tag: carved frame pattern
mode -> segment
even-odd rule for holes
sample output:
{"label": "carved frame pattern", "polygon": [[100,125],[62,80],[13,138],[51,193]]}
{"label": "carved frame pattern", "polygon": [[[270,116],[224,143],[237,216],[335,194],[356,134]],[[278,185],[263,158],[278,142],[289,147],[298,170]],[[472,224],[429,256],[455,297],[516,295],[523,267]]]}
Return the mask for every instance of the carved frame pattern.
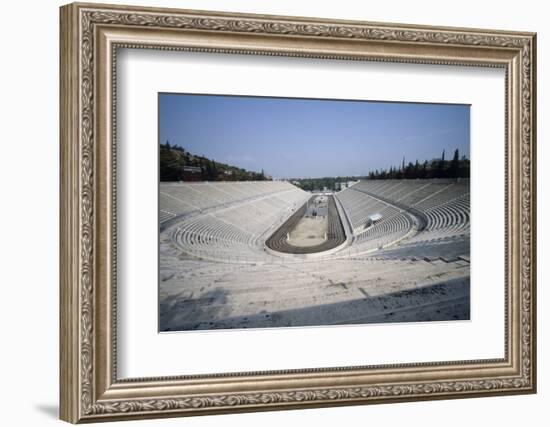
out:
{"label": "carved frame pattern", "polygon": [[[62,8],[62,48],[67,56],[61,62],[67,69],[62,74],[62,124],[70,125],[74,134],[62,135],[62,166],[78,160],[70,167],[72,177],[62,176],[62,209],[70,211],[62,220],[62,239],[72,237],[78,245],[73,254],[62,254],[61,268],[68,273],[72,261],[73,280],[62,278],[61,289],[62,296],[61,347],[69,355],[62,359],[61,368],[70,371],[61,378],[61,417],[72,422],[223,412],[234,410],[272,409],[403,400],[530,392],[535,390],[535,172],[535,117],[534,113],[535,77],[535,35],[531,34],[380,24],[321,21],[293,18],[222,14],[202,12],[74,4]],[[469,377],[454,380],[409,382],[397,379],[390,384],[368,384],[363,386],[301,387],[284,390],[275,389],[258,392],[216,393],[176,397],[104,398],[99,396],[96,389],[97,347],[94,325],[97,309],[94,295],[99,284],[94,276],[96,269],[96,164],[96,49],[97,30],[101,25],[158,30],[199,31],[231,34],[285,36],[312,39],[380,41],[414,45],[495,48],[513,52],[519,64],[519,82],[520,152],[521,160],[520,183],[521,218],[520,265],[521,282],[519,312],[520,328],[519,371],[514,375],[483,378]],[[366,60],[348,55],[245,49],[195,48],[202,51]],[[368,60],[386,60],[419,63],[463,63],[463,58],[431,60],[421,58],[372,56]],[[178,49],[173,46],[159,44],[148,48]],[[465,63],[490,66],[488,61],[469,61]],[[116,385],[116,361],[111,378]],[[80,71],[76,74],[67,67],[76,65]],[[63,299],[63,295],[71,295],[72,305]],[[116,119],[113,113],[112,122],[115,127]]]}

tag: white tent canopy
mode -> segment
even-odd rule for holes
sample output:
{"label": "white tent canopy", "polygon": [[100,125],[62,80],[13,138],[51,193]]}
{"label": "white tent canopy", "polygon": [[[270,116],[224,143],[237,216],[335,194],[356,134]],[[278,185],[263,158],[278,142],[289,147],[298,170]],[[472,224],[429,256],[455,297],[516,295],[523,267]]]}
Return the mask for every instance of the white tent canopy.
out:
{"label": "white tent canopy", "polygon": [[374,214],[369,216],[368,218],[371,222],[375,222],[380,220],[382,219],[382,215],[380,213],[376,213]]}

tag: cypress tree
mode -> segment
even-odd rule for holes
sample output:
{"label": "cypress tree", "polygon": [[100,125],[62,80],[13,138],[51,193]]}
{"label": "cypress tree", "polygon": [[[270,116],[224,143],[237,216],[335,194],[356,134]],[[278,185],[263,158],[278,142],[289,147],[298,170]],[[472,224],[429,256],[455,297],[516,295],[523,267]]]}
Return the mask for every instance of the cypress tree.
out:
{"label": "cypress tree", "polygon": [[453,159],[451,163],[450,172],[452,178],[458,178],[459,176],[459,151],[457,148],[454,153],[454,155]]}
{"label": "cypress tree", "polygon": [[441,159],[438,170],[437,177],[439,178],[443,178],[445,175],[444,168],[445,170],[445,150],[443,150]]}

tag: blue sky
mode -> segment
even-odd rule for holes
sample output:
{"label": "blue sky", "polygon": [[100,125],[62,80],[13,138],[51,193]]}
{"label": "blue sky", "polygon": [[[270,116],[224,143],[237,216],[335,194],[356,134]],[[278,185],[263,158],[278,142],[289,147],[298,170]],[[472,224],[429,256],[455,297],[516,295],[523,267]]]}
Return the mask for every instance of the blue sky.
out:
{"label": "blue sky", "polygon": [[460,155],[470,156],[470,106],[463,105],[379,102],[203,95],[173,94],[159,94],[159,143],[169,142],[181,146],[191,153],[254,171],[262,170],[276,178],[366,175],[371,170],[400,165],[404,155],[407,163],[440,157],[444,149],[449,160],[458,147]]}

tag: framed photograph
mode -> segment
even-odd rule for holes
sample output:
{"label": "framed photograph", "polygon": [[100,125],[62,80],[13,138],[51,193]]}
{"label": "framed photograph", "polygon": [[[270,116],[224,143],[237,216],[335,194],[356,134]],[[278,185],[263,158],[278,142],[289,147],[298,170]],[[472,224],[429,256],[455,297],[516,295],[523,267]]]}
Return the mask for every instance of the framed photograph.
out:
{"label": "framed photograph", "polygon": [[535,33],[436,27],[75,3],[61,8],[61,208],[60,358],[61,418],[72,423],[299,408],[528,393],[536,392],[536,333]]}

